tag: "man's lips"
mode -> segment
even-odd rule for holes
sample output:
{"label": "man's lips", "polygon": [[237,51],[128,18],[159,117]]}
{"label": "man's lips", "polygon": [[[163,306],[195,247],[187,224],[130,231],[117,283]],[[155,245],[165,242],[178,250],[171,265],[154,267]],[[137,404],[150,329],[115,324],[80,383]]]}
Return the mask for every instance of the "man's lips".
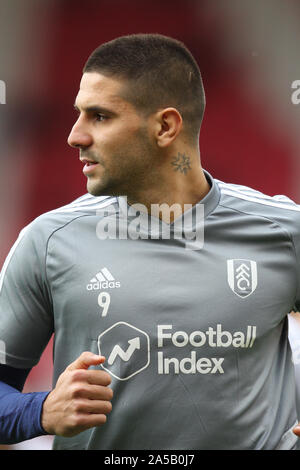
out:
{"label": "man's lips", "polygon": [[83,173],[86,174],[90,174],[96,167],[99,163],[98,162],[86,159],[80,159],[84,164]]}

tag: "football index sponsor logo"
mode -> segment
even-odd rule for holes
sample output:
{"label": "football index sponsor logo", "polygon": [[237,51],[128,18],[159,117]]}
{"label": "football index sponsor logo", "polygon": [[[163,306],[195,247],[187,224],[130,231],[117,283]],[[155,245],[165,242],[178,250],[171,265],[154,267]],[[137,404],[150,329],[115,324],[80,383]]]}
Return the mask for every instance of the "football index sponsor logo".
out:
{"label": "football index sponsor logo", "polygon": [[[181,373],[186,374],[224,374],[224,364],[225,358],[216,353],[216,357],[199,357],[198,352],[200,347],[207,346],[216,352],[220,348],[252,348],[256,337],[256,326],[248,325],[246,332],[240,331],[231,332],[223,329],[222,324],[217,324],[216,327],[210,327],[205,331],[196,330],[189,333],[185,331],[173,331],[173,325],[158,325],[157,330],[158,346],[161,350],[158,353],[158,374],[177,374]],[[176,356],[170,357],[164,353],[163,347],[171,345],[176,348],[194,347],[189,351],[189,355],[180,359]]]}
{"label": "football index sponsor logo", "polygon": [[[197,330],[188,332],[181,330],[177,331],[172,324],[157,324],[156,340],[157,362],[153,363],[158,375],[197,374],[209,374],[216,375],[226,373],[226,362],[221,351],[225,348],[252,348],[256,339],[256,326],[249,325],[242,331],[228,331],[220,324],[208,327],[206,331]],[[98,336],[98,346],[99,354],[105,356],[107,360],[102,367],[118,380],[127,380],[146,369],[150,364],[150,343],[155,344],[146,332],[126,322],[117,322]],[[205,353],[201,352],[205,346]]]}
{"label": "football index sponsor logo", "polygon": [[98,346],[99,354],[107,357],[107,362],[101,366],[113,376],[119,380],[127,380],[147,368],[150,363],[150,339],[147,333],[126,322],[117,322],[98,336]]}
{"label": "football index sponsor logo", "polygon": [[122,285],[121,284],[120,282],[115,280],[115,279],[109,270],[105,267],[104,267],[93,277],[87,285],[86,287],[88,291],[91,291],[105,289],[109,288],[110,289],[118,288]]}

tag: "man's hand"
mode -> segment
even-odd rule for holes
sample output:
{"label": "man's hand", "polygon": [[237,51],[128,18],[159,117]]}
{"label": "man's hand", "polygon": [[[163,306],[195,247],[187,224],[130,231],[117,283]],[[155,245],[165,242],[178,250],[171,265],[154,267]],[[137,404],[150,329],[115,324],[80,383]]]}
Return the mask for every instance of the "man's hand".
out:
{"label": "man's hand", "polygon": [[294,434],[298,436],[299,438],[300,436],[300,421],[295,427],[293,430]]}
{"label": "man's hand", "polygon": [[98,370],[88,370],[89,366],[98,365],[104,362],[105,358],[89,352],[83,352],[74,362],[70,364],[60,376],[54,389],[47,397],[43,405],[41,423],[45,431],[51,434],[67,437],[72,437],[89,428],[102,425],[107,421],[106,415],[112,410],[111,400],[113,396],[113,390],[107,386],[111,384],[111,377],[107,372]]}

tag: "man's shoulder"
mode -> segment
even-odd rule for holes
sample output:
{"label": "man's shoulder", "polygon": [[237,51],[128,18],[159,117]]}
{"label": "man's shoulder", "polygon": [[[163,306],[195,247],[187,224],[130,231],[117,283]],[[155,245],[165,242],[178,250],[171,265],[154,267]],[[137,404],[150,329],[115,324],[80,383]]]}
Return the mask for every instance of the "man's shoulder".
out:
{"label": "man's shoulder", "polygon": [[276,195],[270,196],[250,187],[236,184],[226,183],[219,180],[215,180],[220,189],[221,197],[220,204],[223,205],[234,208],[243,212],[257,213],[263,217],[276,218],[294,218],[298,220],[300,219],[300,206],[296,202],[285,195]]}
{"label": "man's shoulder", "polygon": [[94,196],[88,193],[81,196],[69,203],[60,207],[53,209],[42,214],[37,217],[22,230],[21,234],[30,233],[38,234],[44,238],[51,236],[52,233],[70,223],[74,220],[83,217],[96,215],[99,210],[117,202],[117,198],[112,196]]}

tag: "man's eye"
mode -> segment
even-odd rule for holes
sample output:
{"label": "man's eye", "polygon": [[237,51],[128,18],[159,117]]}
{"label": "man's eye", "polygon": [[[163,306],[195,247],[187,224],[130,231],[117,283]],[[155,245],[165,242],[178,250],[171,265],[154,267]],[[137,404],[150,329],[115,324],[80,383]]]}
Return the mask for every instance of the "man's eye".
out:
{"label": "man's eye", "polygon": [[104,115],[97,113],[95,116],[95,120],[99,122],[103,121],[103,119],[104,121],[106,117]]}

